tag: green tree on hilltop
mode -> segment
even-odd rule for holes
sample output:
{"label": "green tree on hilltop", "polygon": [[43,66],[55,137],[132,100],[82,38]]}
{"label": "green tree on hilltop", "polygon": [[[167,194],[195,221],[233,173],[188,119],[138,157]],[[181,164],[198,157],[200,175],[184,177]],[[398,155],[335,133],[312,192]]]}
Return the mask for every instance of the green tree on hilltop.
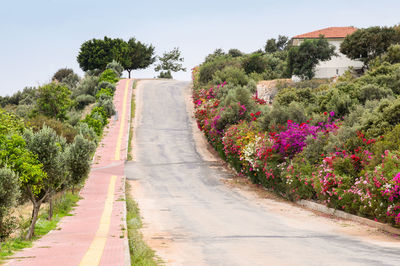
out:
{"label": "green tree on hilltop", "polygon": [[347,36],[342,43],[340,47],[340,52],[344,54],[348,57],[354,60],[359,60],[363,62],[365,66],[368,66],[369,62],[373,59],[382,54],[386,52],[391,45],[400,43],[400,31],[399,27],[382,27],[376,26],[363,29],[359,29],[352,34]]}
{"label": "green tree on hilltop", "polygon": [[157,72],[161,71],[159,75],[159,78],[172,78],[172,76],[171,71],[175,72],[182,71],[186,71],[186,70],[180,62],[184,62],[184,58],[181,55],[179,48],[175,47],[174,49],[169,52],[165,52],[162,57],[158,57],[159,63],[156,65],[155,70]]}
{"label": "green tree on hilltop", "polygon": [[134,38],[130,38],[126,44],[126,46],[122,53],[123,53],[123,58],[121,59],[121,63],[124,68],[128,73],[128,77],[131,78],[131,71],[138,69],[143,69],[154,63],[155,59],[154,54],[154,50],[155,48],[151,45],[147,45],[138,41]]}
{"label": "green tree on hilltop", "polygon": [[322,35],[319,39],[307,39],[302,42],[299,46],[295,46],[291,47],[288,53],[287,64],[289,73],[292,75],[296,75],[301,77],[303,79],[311,79],[314,77],[315,73],[314,74],[315,66],[321,61],[325,61],[330,60],[333,55],[335,55],[335,47],[328,42]]}
{"label": "green tree on hilltop", "polygon": [[123,51],[126,47],[126,43],[121,39],[115,39],[104,37],[104,39],[94,39],[84,42],[81,46],[79,54],[77,60],[80,66],[83,71],[94,70],[99,70],[104,71],[108,63],[110,63],[114,60],[121,62],[123,55]]}

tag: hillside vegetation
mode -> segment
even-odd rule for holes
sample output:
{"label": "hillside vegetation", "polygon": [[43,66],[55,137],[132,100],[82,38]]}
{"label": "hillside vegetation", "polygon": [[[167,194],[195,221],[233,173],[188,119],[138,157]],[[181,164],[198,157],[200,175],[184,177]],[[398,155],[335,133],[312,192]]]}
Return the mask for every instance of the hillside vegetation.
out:
{"label": "hillside vegetation", "polygon": [[[288,65],[288,56],[292,48],[276,49],[276,40],[267,42],[268,49],[250,54],[244,54],[234,49],[225,54],[221,49],[208,56],[203,64],[193,69],[193,99],[195,106],[195,115],[199,127],[220,155],[241,173],[247,176],[254,182],[271,189],[291,200],[308,199],[317,201],[331,207],[396,225],[400,223],[400,45],[391,39],[383,45],[372,42],[365,41],[379,34],[379,28],[386,35],[387,28],[374,27],[374,34],[367,30],[348,36],[345,41],[346,51],[352,51],[351,43],[353,39],[359,39],[360,34],[365,34],[364,42],[376,50],[375,56],[365,61],[365,73],[361,76],[354,75],[350,70],[336,81],[309,79],[312,75],[303,75],[304,81],[292,84],[281,83],[277,94],[271,106],[255,97],[256,82],[263,79],[272,79],[288,77],[294,73]],[[397,27],[392,33],[400,32]],[[384,51],[376,47],[385,47]]]}
{"label": "hillside vegetation", "polygon": [[[117,62],[110,62],[104,71],[98,71],[98,75],[88,72],[82,79],[70,69],[61,69],[54,74],[52,82],[36,88],[27,88],[10,96],[0,98],[0,166],[0,242],[4,240],[17,229],[22,229],[21,238],[31,239],[35,233],[35,227],[41,207],[44,202],[49,202],[49,211],[47,218],[51,221],[53,214],[53,198],[56,194],[63,193],[69,189],[73,190],[82,183],[89,173],[91,159],[109,118],[114,114],[113,96],[115,88],[123,69]],[[11,213],[12,208],[22,204],[30,200],[33,209],[31,218],[28,223],[18,217],[13,217]],[[83,111],[91,103],[93,107],[86,116],[82,117]]]}

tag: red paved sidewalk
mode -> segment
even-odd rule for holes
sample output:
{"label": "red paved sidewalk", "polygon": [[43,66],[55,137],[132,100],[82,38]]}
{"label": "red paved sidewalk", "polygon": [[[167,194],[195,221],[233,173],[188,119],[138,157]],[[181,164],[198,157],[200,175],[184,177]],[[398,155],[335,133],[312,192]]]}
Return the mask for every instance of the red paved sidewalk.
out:
{"label": "red paved sidewalk", "polygon": [[[82,198],[73,212],[74,215],[63,218],[59,225],[60,230],[54,230],[34,243],[32,248],[26,249],[13,255],[14,259],[9,261],[8,265],[38,265],[42,266],[49,265],[129,265],[129,252],[126,232],[121,228],[126,228],[125,215],[125,201],[121,200],[125,197],[124,192],[124,162],[126,158],[130,116],[130,104],[132,89],[132,80],[124,79],[119,82],[114,97],[114,103],[118,114],[110,119],[109,128],[105,130],[103,138],[95,154],[95,160],[88,179],[80,194]],[[111,217],[106,215],[107,197],[111,200]],[[112,176],[116,176],[114,192],[112,190]],[[117,146],[120,146],[120,152],[117,151]],[[124,107],[124,97],[127,103]],[[118,136],[122,136],[119,142]],[[111,185],[110,194],[108,191]]]}

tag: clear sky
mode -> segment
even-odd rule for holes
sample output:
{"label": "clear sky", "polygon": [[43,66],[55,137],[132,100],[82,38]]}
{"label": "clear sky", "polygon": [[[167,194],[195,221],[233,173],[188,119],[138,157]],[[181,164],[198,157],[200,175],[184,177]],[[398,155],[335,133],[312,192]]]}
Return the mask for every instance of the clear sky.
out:
{"label": "clear sky", "polygon": [[[202,62],[206,55],[218,48],[224,49],[237,48],[245,52],[251,52],[263,47],[267,39],[283,35],[292,36],[332,26],[353,26],[361,28],[371,26],[391,26],[400,23],[400,0],[336,0],[332,1],[314,0],[199,0],[195,1],[185,0],[148,0],[144,1],[130,0],[0,0],[1,5],[0,10],[0,96],[11,94],[28,86],[35,86],[49,82],[54,72],[63,67],[73,68],[79,75],[83,74],[76,61],[80,46],[85,41],[93,38],[118,37],[125,39],[135,37],[142,42],[155,45],[157,55],[178,46],[181,50],[188,71],[174,74],[175,79],[190,80],[190,68]],[[154,66],[147,70],[134,72],[134,77],[155,77]]]}

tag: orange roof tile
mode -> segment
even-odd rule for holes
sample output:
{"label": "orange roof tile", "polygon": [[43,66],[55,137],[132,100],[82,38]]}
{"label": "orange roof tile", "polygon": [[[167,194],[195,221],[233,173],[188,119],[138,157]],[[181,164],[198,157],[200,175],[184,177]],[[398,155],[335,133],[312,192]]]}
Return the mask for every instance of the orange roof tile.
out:
{"label": "orange roof tile", "polygon": [[293,39],[306,39],[311,38],[309,39],[315,38],[319,38],[320,35],[324,35],[325,38],[344,38],[348,35],[351,34],[357,30],[357,28],[353,27],[331,27],[327,28],[311,32],[299,35],[293,37]]}

